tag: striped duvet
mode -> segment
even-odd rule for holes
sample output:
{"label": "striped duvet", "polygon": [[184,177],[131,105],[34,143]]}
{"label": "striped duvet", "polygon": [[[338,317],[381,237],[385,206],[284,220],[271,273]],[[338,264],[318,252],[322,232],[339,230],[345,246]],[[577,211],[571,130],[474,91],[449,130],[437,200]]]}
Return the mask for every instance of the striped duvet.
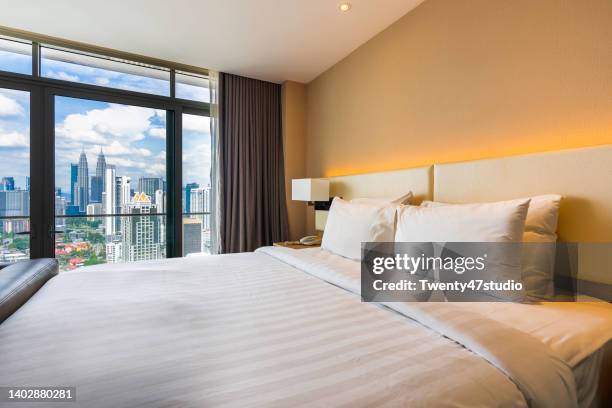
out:
{"label": "striped duvet", "polygon": [[[0,326],[0,386],[76,386],[76,403],[65,403],[70,407],[473,407],[576,406],[572,372],[535,339],[486,319],[424,305],[389,305],[397,310],[360,302],[352,280],[291,257],[291,252],[266,249],[255,253],[178,259],[122,265],[104,265],[63,273],[51,280],[27,303]],[[28,406],[22,403],[9,406]]]}

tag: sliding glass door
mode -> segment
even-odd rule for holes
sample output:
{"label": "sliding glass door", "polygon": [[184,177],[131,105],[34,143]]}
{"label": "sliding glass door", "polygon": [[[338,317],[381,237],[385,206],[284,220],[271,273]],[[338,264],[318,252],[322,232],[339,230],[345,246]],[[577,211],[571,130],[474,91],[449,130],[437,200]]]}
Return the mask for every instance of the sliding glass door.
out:
{"label": "sliding glass door", "polygon": [[30,92],[16,89],[0,88],[0,262],[12,262],[30,258]]}

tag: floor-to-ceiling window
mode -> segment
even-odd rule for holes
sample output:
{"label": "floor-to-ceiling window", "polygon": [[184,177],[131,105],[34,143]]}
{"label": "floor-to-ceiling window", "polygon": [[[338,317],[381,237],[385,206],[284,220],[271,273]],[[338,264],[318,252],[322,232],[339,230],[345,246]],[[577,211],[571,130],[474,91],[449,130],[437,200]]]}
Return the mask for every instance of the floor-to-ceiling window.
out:
{"label": "floor-to-ceiling window", "polygon": [[30,258],[30,244],[29,240],[30,228],[30,104],[30,93],[25,91],[5,88],[0,88],[0,262],[11,262]]}
{"label": "floor-to-ceiling window", "polygon": [[165,210],[166,190],[166,111],[162,110],[76,98],[55,96],[55,255],[59,260],[61,269],[72,269],[85,265],[159,259],[166,257],[166,238],[165,233],[167,222]]}
{"label": "floor-to-ceiling window", "polygon": [[205,73],[188,72],[167,66],[103,55],[13,38],[0,37],[0,238],[0,262],[43,256],[56,256],[63,271],[100,263],[127,262],[177,256],[195,252],[208,252],[210,248],[210,207],[211,183],[208,79]]}
{"label": "floor-to-ceiling window", "polygon": [[212,187],[211,180],[211,152],[210,117],[184,114],[182,118],[183,130],[182,150],[183,154],[183,188],[182,192],[183,212],[183,254],[198,253],[210,253],[211,245],[211,191]]}

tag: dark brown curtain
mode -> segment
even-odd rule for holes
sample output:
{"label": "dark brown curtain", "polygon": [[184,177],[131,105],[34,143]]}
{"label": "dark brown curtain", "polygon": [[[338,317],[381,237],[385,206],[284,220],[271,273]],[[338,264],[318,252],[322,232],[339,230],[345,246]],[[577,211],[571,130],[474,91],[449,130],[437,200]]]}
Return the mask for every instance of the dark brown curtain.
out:
{"label": "dark brown curtain", "polygon": [[286,240],[288,235],[288,227],[285,191],[283,143],[281,125],[281,85],[228,74],[221,73],[219,88],[220,123],[219,134],[219,200],[220,210],[218,227],[220,234],[220,248],[222,253],[229,253],[251,251],[261,246],[270,245],[274,242]]}

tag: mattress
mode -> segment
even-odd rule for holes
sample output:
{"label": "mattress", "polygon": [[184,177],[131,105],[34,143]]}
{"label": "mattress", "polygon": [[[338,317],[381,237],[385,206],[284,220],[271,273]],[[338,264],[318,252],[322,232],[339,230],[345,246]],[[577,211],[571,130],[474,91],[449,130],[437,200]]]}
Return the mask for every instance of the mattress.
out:
{"label": "mattress", "polygon": [[[524,381],[530,374],[515,363],[486,339],[491,336],[456,329],[451,318],[435,321],[439,314],[425,310],[400,311],[361,302],[353,287],[359,273],[349,261],[325,253],[268,248],[254,253],[95,266],[61,274],[48,282],[30,301],[0,325],[0,386],[75,386],[77,402],[65,406],[107,407],[228,406],[483,406],[492,407],[551,406],[577,406],[577,394],[568,358],[572,337],[569,333],[563,346],[550,336],[548,345],[536,335],[521,331],[483,315],[476,327],[486,327],[489,333],[504,330],[513,337],[513,343],[534,351],[534,358],[542,361],[539,377]],[[597,351],[596,340],[587,344],[596,349],[583,351],[587,358]],[[464,315],[477,315],[469,310]]]}

